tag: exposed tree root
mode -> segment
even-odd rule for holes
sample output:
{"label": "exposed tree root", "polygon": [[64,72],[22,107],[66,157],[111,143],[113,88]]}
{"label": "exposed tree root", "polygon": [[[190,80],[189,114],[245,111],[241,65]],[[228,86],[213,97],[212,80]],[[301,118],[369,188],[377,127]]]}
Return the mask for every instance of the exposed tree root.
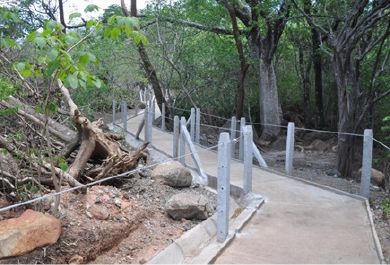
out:
{"label": "exposed tree root", "polygon": [[69,107],[69,113],[76,127],[80,133],[80,146],[75,159],[68,171],[68,174],[77,180],[82,176],[87,166],[87,162],[92,159],[94,161],[103,161],[100,167],[94,168],[91,172],[87,172],[87,175],[95,179],[101,179],[107,176],[119,174],[135,168],[138,164],[139,159],[146,158],[146,155],[144,151],[148,144],[145,144],[134,153],[127,152],[116,140],[121,138],[119,136],[109,133],[102,132],[104,124],[102,119],[92,122],[89,121],[86,117],[82,116],[77,106],[73,101],[67,88],[59,81],[59,87]]}

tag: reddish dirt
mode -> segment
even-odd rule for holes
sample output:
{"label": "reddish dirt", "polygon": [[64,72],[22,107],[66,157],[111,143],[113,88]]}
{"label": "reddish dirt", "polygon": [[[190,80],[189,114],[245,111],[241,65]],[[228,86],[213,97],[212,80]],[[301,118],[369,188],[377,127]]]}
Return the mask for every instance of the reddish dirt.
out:
{"label": "reddish dirt", "polygon": [[[164,207],[166,201],[174,194],[181,192],[187,192],[202,193],[211,199],[211,203],[215,208],[215,195],[201,188],[188,188],[180,190],[163,185],[147,176],[137,175],[127,177],[121,185],[121,190],[112,186],[95,186],[89,189],[86,194],[67,193],[62,195],[59,216],[62,226],[62,231],[59,241],[53,245],[37,249],[30,253],[22,256],[0,260],[0,264],[21,263],[109,263],[145,263],[179,237],[198,223],[198,221],[174,221],[165,214]],[[0,215],[0,220],[19,216],[24,210],[19,208],[17,212],[9,212]],[[54,200],[49,200],[34,206],[34,209],[44,211],[50,208],[50,204]]]}

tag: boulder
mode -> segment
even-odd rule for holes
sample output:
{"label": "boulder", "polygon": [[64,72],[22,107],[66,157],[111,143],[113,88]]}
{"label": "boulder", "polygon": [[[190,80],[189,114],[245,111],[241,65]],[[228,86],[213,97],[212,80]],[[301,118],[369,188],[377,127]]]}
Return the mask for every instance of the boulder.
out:
{"label": "boulder", "polygon": [[56,243],[61,233],[61,224],[58,219],[48,214],[45,214],[31,210],[27,210],[19,217],[0,221],[0,258],[22,255],[39,247]]}
{"label": "boulder", "polygon": [[[371,170],[371,183],[377,186],[384,188],[385,184],[385,174],[380,171],[373,168]],[[362,169],[360,168],[357,173],[358,176],[361,180],[361,175]]]}
{"label": "boulder", "polygon": [[187,219],[191,220],[192,219],[204,220],[208,218],[212,213],[212,209],[208,200],[205,196],[196,194],[188,193],[178,193],[180,194],[173,195],[168,201],[165,206],[166,211],[169,216],[176,220]]}
{"label": "boulder", "polygon": [[155,167],[152,172],[151,175],[153,178],[162,179],[164,184],[173,187],[187,187],[191,186],[192,180],[192,176],[190,171],[177,161],[169,161],[169,162],[161,164]]}

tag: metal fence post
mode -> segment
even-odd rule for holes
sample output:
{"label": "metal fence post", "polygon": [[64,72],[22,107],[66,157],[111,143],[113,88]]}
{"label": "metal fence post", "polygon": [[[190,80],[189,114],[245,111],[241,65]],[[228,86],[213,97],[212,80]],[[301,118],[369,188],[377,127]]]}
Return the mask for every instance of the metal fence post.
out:
{"label": "metal fence post", "polygon": [[[184,158],[185,152],[185,139],[184,134],[181,129],[180,131],[179,144],[179,162],[185,165],[185,156]],[[181,117],[180,123],[180,127],[182,126],[186,126],[186,121],[185,117]]]}
{"label": "metal fence post", "polygon": [[178,157],[178,149],[180,133],[179,129],[180,125],[179,117],[178,116],[174,116],[174,120],[173,137],[173,157],[176,161]]}
{"label": "metal fence post", "polygon": [[190,133],[191,139],[194,143],[195,139],[195,117],[196,119],[195,114],[195,108],[191,108],[190,123]]}
{"label": "metal fence post", "polygon": [[234,140],[236,137],[236,129],[237,121],[235,116],[234,115],[231,119],[230,137],[231,141],[231,157],[234,158],[235,158],[235,153],[236,145]]}
{"label": "metal fence post", "polygon": [[196,108],[196,112],[195,129],[195,142],[199,144],[200,142],[200,123],[201,117],[200,108]]}
{"label": "metal fence post", "polygon": [[226,241],[225,240],[228,235],[229,225],[230,194],[230,163],[231,155],[230,153],[231,149],[229,135],[228,133],[221,133],[218,144],[218,168],[217,191],[217,240],[220,242]]}
{"label": "metal fence post", "polygon": [[123,132],[126,133],[127,131],[127,103],[126,101],[122,101],[122,118],[123,128]]}
{"label": "metal fence post", "polygon": [[162,120],[161,121],[161,128],[164,132],[166,130],[165,121],[165,103],[162,103],[162,107],[161,116]]}
{"label": "metal fence post", "polygon": [[295,124],[289,121],[288,126],[286,144],[286,151],[285,166],[285,170],[287,175],[292,176],[293,170],[293,166],[294,146],[294,141]]}
{"label": "metal fence post", "polygon": [[252,178],[253,156],[253,145],[252,147],[253,137],[252,126],[248,125],[243,128],[243,140],[244,146],[243,151],[244,155],[244,170],[243,189],[245,194],[246,194],[252,191]]}
{"label": "metal fence post", "polygon": [[363,197],[369,198],[370,192],[370,184],[372,168],[372,162],[373,140],[373,133],[372,129],[365,129],[364,131],[363,150],[362,167],[361,174],[361,178],[360,195],[365,196]]}
{"label": "metal fence post", "polygon": [[243,129],[245,126],[245,117],[242,117],[240,121],[240,131],[239,148],[239,158],[242,162],[243,158],[244,141],[243,136]]}
{"label": "metal fence post", "polygon": [[112,121],[113,127],[116,123],[116,100],[113,100],[112,111]]}

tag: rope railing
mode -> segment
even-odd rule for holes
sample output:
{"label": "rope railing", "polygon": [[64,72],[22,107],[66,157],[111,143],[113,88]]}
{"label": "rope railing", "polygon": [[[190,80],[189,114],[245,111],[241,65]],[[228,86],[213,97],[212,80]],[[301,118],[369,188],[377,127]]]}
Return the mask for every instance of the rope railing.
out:
{"label": "rope railing", "polygon": [[[70,188],[56,192],[48,194],[32,199],[0,208],[0,213],[23,206],[31,204],[49,198],[61,195],[70,192],[74,191],[99,184],[110,180],[126,176],[127,175],[136,173],[156,166],[162,164],[181,158],[193,155],[193,152],[189,152],[176,158],[168,158],[161,162],[159,162],[149,165],[131,170],[115,175],[103,178],[83,185]],[[201,153],[202,152],[214,149],[220,146],[219,144],[213,146],[201,149]],[[233,139],[234,143],[238,141],[240,137]]]}
{"label": "rope railing", "polygon": [[390,151],[390,147],[385,144],[382,142],[374,138],[373,139],[373,140],[389,151]]}
{"label": "rope railing", "polygon": [[[306,131],[322,133],[335,134],[350,135],[348,136],[364,137],[364,135],[362,134],[355,133],[343,132],[324,130],[312,129],[299,127],[295,127],[295,130]],[[260,123],[249,123],[248,121],[247,125],[255,125],[270,126],[282,128],[287,129],[287,126],[274,124]],[[200,126],[208,127],[223,130],[231,130],[230,128],[226,128],[208,124],[202,123],[201,122]],[[373,137],[373,141],[380,145],[387,150],[390,151],[390,147],[388,146],[384,143]],[[201,114],[222,119],[227,121],[231,121],[231,119],[228,119],[214,115],[205,113],[204,112],[200,112]],[[185,109],[173,107],[171,108],[176,109],[190,113],[191,111]],[[128,118],[128,120],[132,119],[144,113],[142,112],[135,115],[133,116]],[[169,117],[165,118],[173,121],[173,119]],[[233,131],[240,132],[240,130],[239,130],[235,130]],[[189,120],[189,119],[188,119],[187,124],[188,126]],[[237,120],[238,123],[240,123],[240,120]]]}
{"label": "rope railing", "polygon": [[[365,136],[362,134],[336,131],[322,130],[306,128],[299,127],[295,127],[296,130],[308,131],[322,133],[339,134],[361,137]],[[246,122],[246,125],[256,125],[269,126],[283,128],[287,129],[287,126],[283,125],[264,123],[256,123]],[[220,119],[227,121],[231,121],[231,119],[230,119],[215,115],[206,113],[204,112],[200,112],[201,114]],[[386,145],[382,142],[374,138],[374,141],[381,145],[385,148],[389,150],[390,150],[390,147]],[[202,124],[200,125],[213,127],[217,128],[224,129],[226,128],[206,124]],[[176,109],[183,111],[190,112],[190,111],[185,109],[173,107],[171,108]],[[237,120],[237,123],[240,123],[240,120]]]}

